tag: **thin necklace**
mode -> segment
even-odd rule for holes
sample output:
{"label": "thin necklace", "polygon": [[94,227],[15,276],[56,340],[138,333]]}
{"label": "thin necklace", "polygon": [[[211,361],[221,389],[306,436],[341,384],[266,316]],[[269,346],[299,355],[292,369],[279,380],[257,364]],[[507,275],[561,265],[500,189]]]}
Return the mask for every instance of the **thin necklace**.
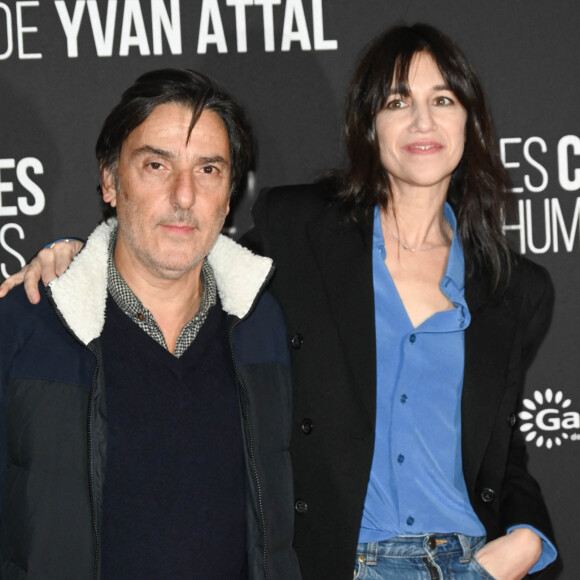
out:
{"label": "thin necklace", "polygon": [[426,248],[417,248],[409,246],[408,244],[404,242],[395,234],[388,229],[385,224],[386,230],[400,245],[403,249],[414,253],[418,251],[429,251],[438,248],[442,246],[450,245],[450,241],[446,241],[440,244],[434,245],[430,247]]}

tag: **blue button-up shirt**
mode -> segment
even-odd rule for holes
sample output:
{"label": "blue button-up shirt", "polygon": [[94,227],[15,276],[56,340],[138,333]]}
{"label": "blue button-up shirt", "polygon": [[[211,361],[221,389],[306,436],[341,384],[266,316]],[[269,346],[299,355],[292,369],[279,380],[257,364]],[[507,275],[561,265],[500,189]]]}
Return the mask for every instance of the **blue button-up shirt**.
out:
{"label": "blue button-up shirt", "polygon": [[385,263],[385,246],[380,223],[380,211],[376,208],[373,237],[373,268],[377,354],[377,406],[375,448],[360,534],[360,542],[380,541],[394,536],[436,532],[457,532],[475,536],[485,535],[485,530],[471,507],[463,476],[461,456],[461,420],[460,407],[464,362],[464,329],[469,325],[470,315],[464,296],[464,262],[462,250],[455,233],[456,221],[451,209],[447,204],[444,215],[454,231],[447,267],[440,288],[455,308],[436,313],[415,328],[409,318]]}
{"label": "blue button-up shirt", "polygon": [[[381,541],[397,535],[456,532],[474,536],[485,536],[485,529],[471,507],[463,475],[461,448],[461,399],[464,365],[464,331],[470,323],[470,315],[464,294],[465,265],[463,253],[456,231],[456,219],[450,206],[445,204],[445,218],[454,231],[445,273],[440,284],[440,289],[453,305],[453,309],[436,313],[415,328],[412,324],[385,263],[386,253],[380,220],[380,210],[376,207],[373,229],[373,273],[377,360],[377,400],[375,448],[359,538],[360,542]],[[543,539],[543,553],[531,572],[540,570],[556,558],[555,547],[539,531],[527,525]]]}

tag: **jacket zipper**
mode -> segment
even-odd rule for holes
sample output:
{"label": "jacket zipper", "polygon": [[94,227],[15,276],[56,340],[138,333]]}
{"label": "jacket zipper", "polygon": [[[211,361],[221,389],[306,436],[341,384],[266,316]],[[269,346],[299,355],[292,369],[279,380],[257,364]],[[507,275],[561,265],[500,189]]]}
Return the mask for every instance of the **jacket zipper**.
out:
{"label": "jacket zipper", "polygon": [[87,421],[87,442],[89,499],[91,511],[91,522],[95,535],[95,557],[93,567],[93,576],[94,580],[99,580],[99,567],[101,548],[101,543],[96,516],[96,509],[94,495],[92,439],[91,435],[92,427],[93,399],[95,387],[99,366],[99,362],[97,352],[91,347],[81,341],[71,329],[53,300],[50,286],[46,286],[45,291],[54,311],[62,325],[77,343],[91,352],[95,359],[95,368],[93,373],[89,395]]}
{"label": "jacket zipper", "polygon": [[238,371],[234,355],[233,340],[233,333],[236,326],[248,317],[259,296],[263,293],[264,288],[268,285],[275,271],[275,267],[273,265],[256,295],[256,299],[251,307],[242,319],[237,319],[232,325],[229,332],[229,343],[235,375],[242,389],[242,393],[244,397],[244,409],[245,423],[247,424],[250,452],[250,456],[253,472],[257,487],[258,495],[258,505],[263,536],[263,543],[262,564],[265,580],[269,578],[267,567],[267,551],[268,539],[263,504],[262,491],[254,450],[253,432],[249,416],[249,404],[246,386]]}
{"label": "jacket zipper", "polygon": [[244,382],[238,372],[234,356],[233,341],[233,332],[240,320],[238,320],[232,326],[229,333],[230,353],[231,353],[234,370],[237,380],[241,387],[244,400],[244,416],[247,427],[250,452],[250,458],[255,481],[257,486],[258,498],[258,506],[260,515],[260,519],[262,527],[263,541],[262,566],[265,578],[268,579],[267,562],[267,555],[266,557],[268,539],[267,537],[262,495],[262,490],[259,475],[255,457],[254,448],[253,432],[249,416],[249,405],[247,393],[247,389]]}
{"label": "jacket zipper", "polygon": [[91,383],[91,389],[89,395],[89,399],[87,421],[87,437],[88,469],[89,498],[91,509],[91,519],[93,528],[95,535],[95,557],[93,567],[93,576],[94,580],[99,580],[99,568],[101,553],[101,541],[97,523],[95,499],[94,494],[93,465],[92,428],[93,424],[92,420],[93,410],[93,399],[99,366],[98,355],[92,347],[86,346],[95,357],[95,367]]}

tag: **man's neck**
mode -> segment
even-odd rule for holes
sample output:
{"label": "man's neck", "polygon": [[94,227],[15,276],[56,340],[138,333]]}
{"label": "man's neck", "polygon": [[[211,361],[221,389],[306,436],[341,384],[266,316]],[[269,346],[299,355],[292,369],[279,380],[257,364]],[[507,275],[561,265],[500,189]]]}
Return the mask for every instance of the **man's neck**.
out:
{"label": "man's neck", "polygon": [[114,252],[114,264],[127,285],[148,311],[152,314],[164,337],[168,350],[173,353],[180,334],[183,328],[195,315],[199,309],[203,293],[202,262],[197,265],[193,269],[174,279],[156,274],[140,264],[127,260],[125,255],[118,256],[118,244]]}
{"label": "man's neck", "polygon": [[128,285],[143,304],[151,313],[164,336],[167,347],[170,352],[174,353],[176,344],[183,328],[198,312],[203,292],[203,285],[199,271],[194,280],[188,284],[170,284],[161,288],[152,288],[148,286],[138,289],[133,288],[127,280]]}

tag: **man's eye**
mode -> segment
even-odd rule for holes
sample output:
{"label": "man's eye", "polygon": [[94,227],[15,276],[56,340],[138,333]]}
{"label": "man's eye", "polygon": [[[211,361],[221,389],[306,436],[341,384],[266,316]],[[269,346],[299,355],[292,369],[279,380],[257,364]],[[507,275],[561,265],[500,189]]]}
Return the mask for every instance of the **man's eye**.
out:
{"label": "man's eye", "polygon": [[211,174],[216,172],[216,168],[213,166],[205,166],[202,168],[202,172],[205,174]]}
{"label": "man's eye", "polygon": [[161,163],[157,162],[151,162],[147,164],[150,168],[154,170],[158,170],[162,168],[163,167]]}

